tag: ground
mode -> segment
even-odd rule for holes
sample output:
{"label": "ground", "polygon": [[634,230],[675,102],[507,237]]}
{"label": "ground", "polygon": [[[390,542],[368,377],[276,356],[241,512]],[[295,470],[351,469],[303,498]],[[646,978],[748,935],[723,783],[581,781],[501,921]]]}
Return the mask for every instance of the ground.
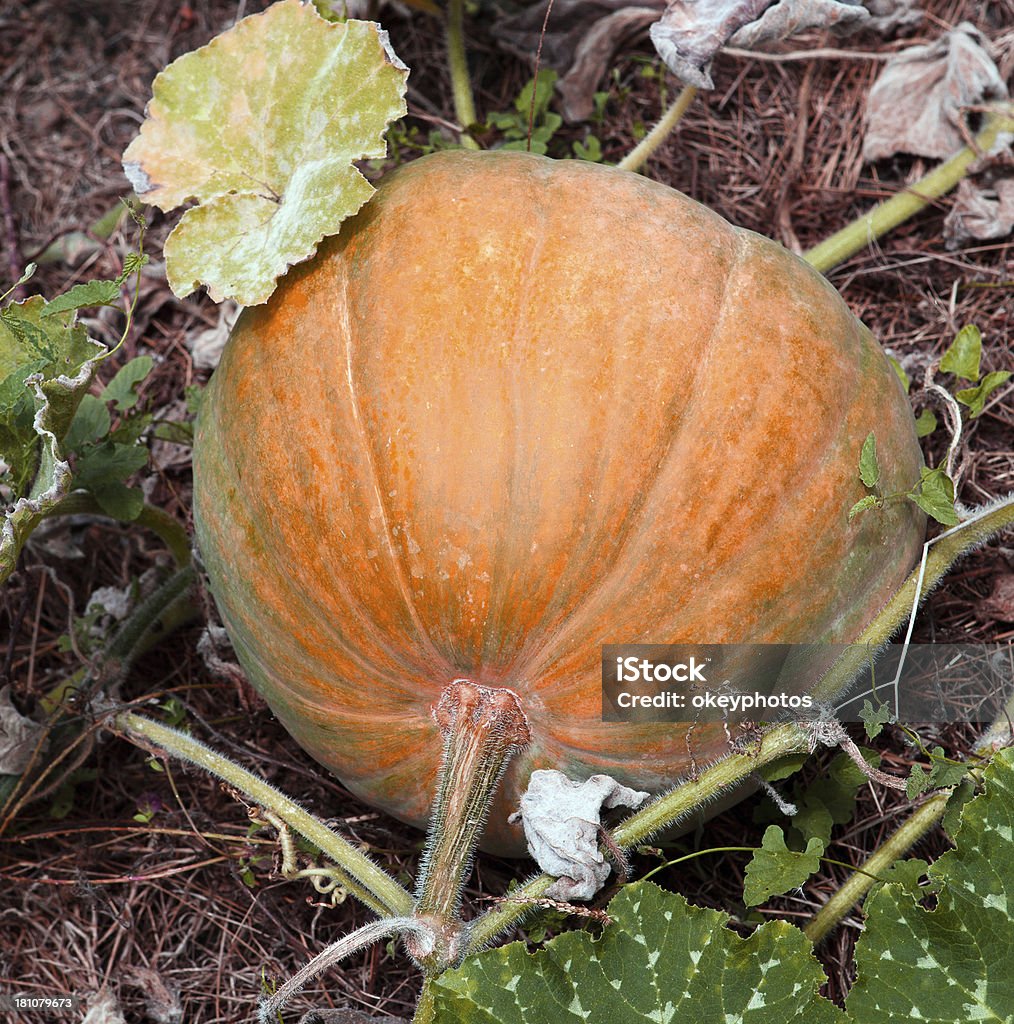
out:
{"label": "ground", "polygon": [[[334,938],[369,918],[353,900],[326,906],[304,886],[277,877],[270,831],[249,835],[248,811],[214,782],[185,769],[156,762],[118,737],[92,731],[33,793],[22,793],[0,816],[0,989],[80,996],[93,1005],[100,991],[114,996],[127,1020],[230,1022],[248,1019],[263,977],[282,979]],[[696,100],[678,130],[648,164],[646,174],[692,195],[735,223],[775,238],[798,251],[819,242],[869,205],[916,180],[929,164],[909,156],[866,165],[860,155],[864,101],[884,55],[969,19],[995,42],[1007,81],[1014,66],[1014,8],[1010,3],[934,0],[921,24],[895,40],[860,33],[843,44],[867,56],[841,54],[840,44],[814,35],[781,47],[778,58],[719,57],[713,90]],[[0,4],[0,130],[1,280],[71,230],[85,231],[127,191],[119,156],[139,127],[153,76],[171,59],[202,44],[236,18],[264,9],[264,2],[39,0]],[[1001,240],[947,250],[941,228],[951,199],[944,200],[832,272],[829,278],[888,349],[909,366],[941,353],[962,325],[975,322],[987,340],[989,369],[1012,366],[1012,241]],[[123,698],[174,705],[193,729],[345,829],[405,882],[415,874],[421,836],[360,803],[304,756],[240,677],[208,668],[196,651],[201,622],[173,635],[141,660],[123,687]],[[25,712],[76,668],[75,653],[59,642],[95,587],[122,586],[165,559],[156,538],[137,529],[85,517],[28,550],[0,600],[0,685],[7,681]],[[964,560],[928,604],[919,635],[954,642],[1009,639],[1014,633],[1010,586],[1014,553],[1009,535]],[[151,409],[177,407],[186,387],[207,378],[194,364],[187,340],[218,321],[215,306],[204,296],[176,300],[157,273],[146,279],[138,322],[122,354],[153,353],[158,364],[144,391]],[[621,53],[602,89],[610,94],[599,123],[563,126],[553,141],[561,156],[593,130],[608,162],[618,161],[657,118],[677,88],[643,38]],[[431,14],[392,4],[379,12],[398,53],[412,68],[408,118],[397,135],[402,160],[414,155],[411,141],[454,121],[440,20]],[[298,1006],[351,1005],[381,1015],[411,1015],[418,979],[403,957],[377,946],[319,982]],[[978,420],[969,438],[972,457],[960,495],[971,506],[1014,488],[1014,412],[1009,391]],[[485,3],[471,9],[467,37],[480,112],[507,111],[532,72],[529,65],[497,48]],[[741,912],[743,853],[703,857],[654,878],[700,904]],[[903,795],[865,788],[852,823],[836,830],[835,858],[856,862],[892,828],[909,805]],[[123,228],[68,262],[47,262],[31,285],[52,296],[79,280],[115,274],[132,241]],[[187,449],[164,450],[146,488],[149,499],[189,524],[190,484]],[[741,806],[681,841],[690,846],[757,846],[763,829]],[[799,894],[766,904],[761,913],[805,921],[845,873],[830,865]],[[857,917],[851,917],[821,950],[831,998],[847,992]],[[482,855],[466,895],[476,908],[530,868]],[[890,728],[879,740],[886,769],[903,774],[913,754]],[[952,726],[925,734],[955,756],[967,750],[973,731]],[[148,247],[156,260],[172,219],[155,214]],[[918,851],[932,858],[948,844],[937,832]],[[657,863],[646,854],[635,861],[635,874]],[[927,452],[937,460],[943,441],[932,440]],[[803,58],[789,51],[832,50]],[[819,775],[827,757],[807,769]]]}

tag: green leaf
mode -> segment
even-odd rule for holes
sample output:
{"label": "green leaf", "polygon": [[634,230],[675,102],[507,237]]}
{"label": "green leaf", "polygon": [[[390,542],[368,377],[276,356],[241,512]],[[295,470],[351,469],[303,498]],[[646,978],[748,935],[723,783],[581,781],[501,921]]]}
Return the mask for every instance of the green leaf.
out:
{"label": "green leaf", "polygon": [[976,418],[982,413],[986,401],[990,394],[1008,380],[1011,376],[1011,371],[993,371],[986,375],[976,387],[959,390],[955,393],[956,399],[970,409],[971,418]]}
{"label": "green leaf", "polygon": [[931,409],[924,408],[916,419],[915,424],[917,437],[921,438],[929,435],[935,430],[938,424],[937,418]]}
{"label": "green leaf", "polygon": [[859,716],[864,723],[867,737],[871,739],[876,738],[881,732],[884,725],[889,724],[893,721],[893,714],[891,708],[886,704],[880,702],[875,709],[871,701],[867,699],[863,703]]}
{"label": "green leaf", "polygon": [[572,143],[574,153],[577,158],[593,162],[601,162],[603,158],[601,144],[598,138],[594,135],[589,134],[583,142],[576,140]]}
{"label": "green leaf", "polygon": [[120,289],[116,281],[92,280],[87,283],[76,285],[44,306],[41,316],[48,317],[79,309],[116,304],[120,297]]}
{"label": "green leaf", "polygon": [[107,403],[94,395],[86,394],[82,399],[64,441],[66,451],[78,451],[86,444],[99,441],[108,434],[111,423]]}
{"label": "green leaf", "polygon": [[128,252],[124,258],[122,269],[116,280],[117,284],[123,285],[130,276],[138,271],[149,263],[149,257],[142,252]]}
{"label": "green leaf", "polygon": [[871,508],[883,506],[883,500],[876,495],[871,494],[866,496],[855,503],[848,512],[848,521],[851,523],[857,515]]}
{"label": "green leaf", "polygon": [[771,782],[779,781],[791,776],[801,769],[811,756],[807,753],[786,755],[760,768],[759,773],[766,781]]}
{"label": "green leaf", "polygon": [[944,828],[949,835],[954,836],[960,824],[960,816],[965,805],[976,796],[976,783],[966,775],[953,790],[948,800],[942,823]]}
{"label": "green leaf", "polygon": [[[856,795],[861,787],[867,783],[867,778],[845,753],[841,753],[833,759],[824,776],[807,783],[797,782],[793,788],[792,801],[797,806],[797,813],[792,817],[786,843],[790,849],[803,850],[812,839],[818,839],[826,849],[830,843],[831,832],[834,825],[849,822],[854,814]],[[754,820],[782,820],[782,815],[765,814],[764,809],[771,806],[762,802]],[[859,750],[870,764],[879,765],[879,756],[865,748]]]}
{"label": "green leaf", "polygon": [[459,967],[441,974],[433,983],[436,1024],[674,1024],[684,1020],[696,1024],[803,1024],[844,1024],[845,1014],[817,991],[827,979],[812,954],[812,946],[799,929],[780,921],[763,924],[744,940],[726,927],[727,915],[689,905],[682,896],[668,893],[646,881],[627,885],[608,905],[611,920],[597,940],[585,932],[568,932],[557,937],[533,955],[519,942],[470,957]]}
{"label": "green leaf", "polygon": [[522,116],[526,126],[531,115],[533,90],[535,94],[534,116],[537,123],[546,114],[552,99],[558,76],[556,71],[548,69],[539,71],[536,77],[528,81],[519,94],[515,101],[515,108]]}
{"label": "green leaf", "polygon": [[888,361],[898,377],[906,393],[910,391],[910,378],[899,362],[891,356],[887,355]]}
{"label": "green leaf", "polygon": [[921,765],[915,764],[912,768],[906,784],[906,795],[909,800],[914,800],[916,797],[930,788],[930,773],[924,769]]}
{"label": "green leaf", "polygon": [[966,325],[959,331],[951,345],[941,359],[940,369],[973,382],[979,380],[982,342],[980,330],[975,325]]}
{"label": "green leaf", "polygon": [[920,898],[926,895],[931,887],[920,886],[920,881],[926,874],[929,866],[927,861],[915,858],[897,861],[885,871],[880,873],[884,884],[896,884],[907,894]]}
{"label": "green leaf", "polygon": [[97,494],[97,489],[108,483],[120,482],[148,463],[148,448],[138,445],[126,445],[108,441],[90,449],[81,456],[77,463],[77,484]]}
{"label": "green leaf", "polygon": [[799,887],[819,868],[820,858],[824,851],[824,844],[819,838],[810,838],[804,851],[798,852],[787,849],[782,829],[776,825],[770,825],[765,831],[760,848],[756,850],[746,868],[744,899],[746,906],[756,906],[765,902],[771,897]]}
{"label": "green leaf", "polygon": [[955,526],[961,521],[954,508],[954,485],[942,468],[930,469],[923,467],[921,471],[921,480],[907,495],[925,512],[937,521],[946,526]]}
{"label": "green leaf", "polygon": [[280,0],[261,14],[248,16],[198,50],[180,57],[156,77],[144,125],[124,154],[124,168],[139,197],[166,211],[194,199],[200,205],[186,211],[165,244],[167,276],[173,292],[182,298],[203,283],[217,302],[228,295],[243,305],[263,303],[287,267],[312,255],[323,237],[337,233],[343,220],[358,210],[375,191],[354,165],[355,160],[384,157],[387,149],[382,136],[389,122],[404,115],[407,71],[375,24],[361,21],[330,23],[298,0]]}
{"label": "green leaf", "polygon": [[864,485],[869,488],[875,487],[880,477],[880,469],[877,457],[875,434],[871,431],[866,438],[863,444],[859,464],[860,476]]}
{"label": "green leaf", "polygon": [[109,481],[91,488],[96,500],[106,514],[113,518],[125,522],[132,522],[139,516],[144,506],[144,495],[139,489],[128,487],[119,481]]}
{"label": "green leaf", "polygon": [[154,360],[151,356],[143,355],[130,360],[120,369],[105,388],[102,395],[103,400],[114,402],[118,411],[123,412],[129,410],[136,404],[138,397],[136,390],[137,385],[145,379],[154,365]]}
{"label": "green leaf", "polygon": [[929,878],[940,886],[934,911],[927,911],[898,885],[885,885],[868,899],[865,906],[867,918],[855,952],[859,975],[846,1001],[850,1016],[863,1024],[900,1024],[915,1020],[938,1022],[973,1021],[1009,1022],[1014,1020],[1014,875],[1011,850],[1014,839],[1014,751],[1008,748],[997,753],[985,773],[985,793],[964,806],[955,849],[944,854],[928,869]]}
{"label": "green leaf", "polygon": [[934,788],[948,788],[957,784],[965,777],[971,765],[967,763],[955,761],[946,757],[944,750],[941,746],[936,746],[931,753],[932,764],[930,774],[930,785]]}
{"label": "green leaf", "polygon": [[187,446],[192,446],[194,437],[194,430],[192,422],[168,421],[160,421],[153,426],[150,436],[164,441]]}
{"label": "green leaf", "polygon": [[99,359],[107,349],[88,337],[82,325],[74,323],[74,311],[42,317],[46,302],[39,296],[6,307],[0,316],[0,456],[10,468],[8,476],[16,501],[6,512],[0,536],[0,585],[10,576],[24,542],[46,513],[57,505],[72,487],[72,473],[64,455],[63,442],[94,374]]}

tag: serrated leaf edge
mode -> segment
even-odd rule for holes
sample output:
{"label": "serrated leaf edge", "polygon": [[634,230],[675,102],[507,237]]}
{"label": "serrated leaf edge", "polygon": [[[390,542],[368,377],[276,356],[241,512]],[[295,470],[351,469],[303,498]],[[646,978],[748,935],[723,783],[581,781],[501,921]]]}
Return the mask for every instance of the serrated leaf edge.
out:
{"label": "serrated leaf edge", "polygon": [[[13,571],[19,554],[27,538],[38,523],[69,491],[72,474],[69,464],[62,456],[58,440],[48,425],[50,402],[41,385],[47,378],[36,372],[25,379],[25,384],[32,388],[39,403],[33,418],[33,427],[42,441],[44,449],[39,472],[42,473],[47,457],[51,462],[52,483],[40,494],[20,497],[6,513],[0,532],[0,584],[6,581]],[[70,391],[87,388],[101,358],[106,354],[106,347],[93,339],[87,339],[97,350],[94,357],[82,363],[75,377],[60,375],[49,380]]]}

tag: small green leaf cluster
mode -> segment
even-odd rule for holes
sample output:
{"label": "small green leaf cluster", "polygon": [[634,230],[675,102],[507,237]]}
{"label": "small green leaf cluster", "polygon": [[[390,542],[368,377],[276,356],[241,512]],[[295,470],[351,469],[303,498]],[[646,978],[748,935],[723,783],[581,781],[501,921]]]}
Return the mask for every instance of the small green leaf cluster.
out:
{"label": "small green leaf cluster", "polygon": [[[857,792],[867,781],[867,777],[846,754],[840,753],[829,765],[826,775],[807,784],[796,781],[792,798],[797,810],[786,829],[776,824],[769,825],[764,834],[762,844],[747,866],[744,899],[747,906],[759,905],[771,897],[801,886],[819,868],[819,860],[830,845],[833,826],[848,823],[854,815]],[[769,800],[758,807],[755,818],[762,822],[781,815]],[[876,768],[880,757],[873,751],[860,748],[865,759]]]}
{"label": "small green leaf cluster", "polygon": [[[961,520],[955,508],[955,485],[942,467],[922,467],[920,480],[908,491],[885,496],[879,491],[880,468],[877,459],[875,437],[872,431],[866,438],[860,455],[859,474],[863,483],[871,492],[853,505],[849,512],[850,522],[860,513],[871,508],[881,508],[896,500],[911,500],[942,525],[955,527]],[[937,365],[931,368],[928,378],[932,382],[936,370],[952,375],[955,379],[951,388],[952,400],[965,408],[969,419],[975,419],[982,413],[988,397],[1011,377],[1011,371],[994,371],[981,376],[982,338],[979,329],[973,325],[966,325],[957,334]],[[916,433],[920,438],[930,434],[937,428],[937,417],[931,409],[924,407],[916,418]],[[898,363],[892,359],[892,364],[907,393],[912,385],[909,377]],[[953,385],[961,381],[972,383],[973,387],[957,388]],[[934,384],[938,393],[942,390]]]}
{"label": "small green leaf cluster", "polygon": [[[562,117],[549,109],[558,75],[555,70],[540,70],[537,75],[524,86],[514,102],[513,110],[491,113],[487,119],[488,127],[498,130],[505,140],[499,148],[511,150],[526,150],[543,155],[547,153],[550,140],[562,124]],[[529,132],[531,137],[529,146]]]}
{"label": "small green leaf cluster", "polygon": [[859,713],[859,718],[864,724],[867,737],[873,740],[880,734],[884,725],[894,722],[894,716],[888,704],[880,702],[875,706],[870,700],[866,698]]}
{"label": "small green leaf cluster", "polygon": [[[504,140],[498,147],[502,149],[528,151],[542,155],[546,155],[555,134],[563,124],[562,117],[549,109],[558,75],[554,70],[542,70],[522,88],[511,110],[489,114],[486,123],[487,129],[499,132]],[[603,158],[601,143],[597,136],[589,132],[583,140],[574,140],[571,145],[572,156],[592,162],[601,162]],[[608,99],[608,93],[595,94],[597,102],[602,108]]]}
{"label": "small green leaf cluster", "polygon": [[[986,401],[998,388],[1011,378],[1011,371],[1004,370],[988,372],[984,377],[981,372],[982,338],[979,328],[974,325],[963,326],[934,369],[952,376],[951,389],[954,399],[968,410],[969,419],[976,419],[984,410]],[[921,437],[929,435],[936,429],[938,422],[936,415],[928,407],[922,409],[916,419],[917,436]],[[900,365],[891,361],[907,393],[911,386],[911,381]],[[962,388],[954,386],[962,380],[975,386]]]}
{"label": "small green leaf cluster", "polygon": [[864,441],[859,462],[859,475],[864,485],[872,492],[855,503],[849,511],[848,518],[851,523],[858,514],[871,508],[880,509],[898,500],[911,500],[935,520],[946,526],[956,526],[961,520],[954,507],[955,492],[953,482],[943,469],[939,467],[933,469],[923,466],[920,471],[920,480],[908,490],[885,496],[881,494],[879,483],[881,471],[877,455],[875,433],[871,431]]}
{"label": "small green leaf cluster", "polygon": [[964,779],[970,767],[968,763],[956,761],[947,757],[942,747],[936,746],[929,753],[931,764],[929,771],[919,765],[913,765],[907,784],[906,794],[911,800],[929,789],[948,788],[956,785]]}
{"label": "small green leaf cluster", "polygon": [[[30,533],[74,489],[88,491],[105,513],[125,521],[136,518],[144,504],[140,491],[126,486],[126,479],[147,463],[148,451],[141,441],[152,417],[138,407],[137,388],[155,365],[150,355],[131,359],[98,394],[91,393],[98,368],[127,338],[137,297],[136,283],[148,257],[142,252],[144,220],[132,209],[128,210],[139,227],[138,249],[127,256],[120,274],[113,280],[95,280],[75,286],[50,301],[38,295],[0,308],[0,495],[8,506],[6,527],[0,546],[0,583],[12,572],[17,556]],[[76,318],[80,309],[118,305],[129,277],[135,278],[134,297],[124,303],[124,328],[118,345],[111,350],[91,338]],[[19,283],[29,280],[35,267],[28,268]]]}

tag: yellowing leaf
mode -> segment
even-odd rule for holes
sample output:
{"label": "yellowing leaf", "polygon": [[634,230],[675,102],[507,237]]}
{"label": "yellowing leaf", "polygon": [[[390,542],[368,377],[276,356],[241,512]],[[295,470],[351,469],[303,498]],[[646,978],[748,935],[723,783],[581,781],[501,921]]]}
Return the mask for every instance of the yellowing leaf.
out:
{"label": "yellowing leaf", "polygon": [[384,130],[391,121],[404,115],[407,70],[388,45],[386,33],[368,21],[327,22],[301,0],[281,0],[262,14],[247,17],[203,47],[178,59],[156,77],[145,123],[124,154],[124,170],[140,197],[166,211],[194,199],[199,205],[185,213],[165,244],[167,276],[173,292],[182,297],[203,283],[216,301],[230,296],[245,306],[265,302],[287,267],[312,255],[322,238],[337,232],[342,221],[360,208],[374,191],[352,161],[385,156]]}

